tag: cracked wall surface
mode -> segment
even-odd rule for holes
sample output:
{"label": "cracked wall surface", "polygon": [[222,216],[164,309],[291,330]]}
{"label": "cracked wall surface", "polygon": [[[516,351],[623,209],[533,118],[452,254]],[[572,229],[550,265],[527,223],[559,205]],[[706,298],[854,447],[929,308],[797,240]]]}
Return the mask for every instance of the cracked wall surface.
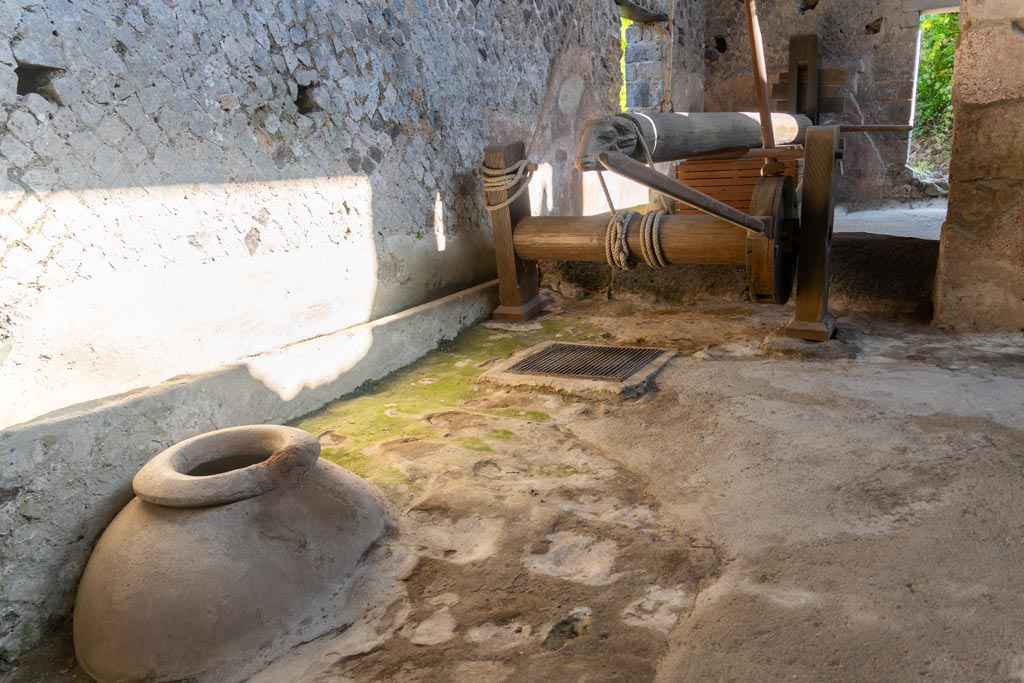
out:
{"label": "cracked wall surface", "polygon": [[[372,0],[223,3],[161,0],[19,1],[0,4],[0,388],[0,425],[10,426],[58,409],[149,386],[379,318],[492,277],[495,264],[476,171],[487,143],[529,138],[574,4],[566,0],[508,3],[491,0]],[[6,442],[0,485],[0,660],[21,651],[68,609],[71,590],[101,521],[113,513],[135,468],[156,452],[148,439],[136,452],[101,436],[117,428],[108,415],[88,429],[24,449],[25,428]],[[612,3],[583,3],[554,80],[547,118],[531,156],[543,167],[532,187],[535,211],[572,213],[580,203],[580,177],[571,166],[578,128],[586,119],[615,111],[619,82],[618,12]],[[191,429],[222,427],[194,414]]]}
{"label": "cracked wall surface", "polygon": [[961,329],[1001,329],[1024,330],[1024,162],[1024,26],[1024,5],[1014,0],[965,0],[961,19],[962,33],[956,56],[953,93],[954,121],[949,212],[942,232],[939,270],[936,289],[936,312],[939,323]]}
{"label": "cracked wall surface", "polygon": [[[957,7],[957,0],[863,0],[856,2],[828,0],[813,3],[796,0],[762,0],[758,5],[770,81],[777,84],[780,74],[788,70],[790,36],[818,34],[822,69],[846,69],[847,75],[842,89],[843,113],[823,115],[819,123],[912,123],[912,118],[920,12]],[[870,205],[881,201],[921,196],[924,188],[918,185],[907,167],[908,137],[902,133],[846,134],[845,176],[840,187],[840,200],[853,205]],[[743,3],[716,3],[710,7],[707,23],[707,89],[705,101],[707,111],[756,111],[750,63],[750,50]]]}

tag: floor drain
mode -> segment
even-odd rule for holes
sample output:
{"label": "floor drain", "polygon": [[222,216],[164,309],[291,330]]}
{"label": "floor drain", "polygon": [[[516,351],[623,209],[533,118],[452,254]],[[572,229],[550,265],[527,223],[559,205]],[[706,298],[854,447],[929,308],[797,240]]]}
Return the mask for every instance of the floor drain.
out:
{"label": "floor drain", "polygon": [[624,381],[663,353],[664,349],[628,347],[617,347],[598,345],[563,343],[554,343],[513,364],[507,371],[516,374],[530,374],[585,379],[617,381]]}
{"label": "floor drain", "polygon": [[652,384],[651,379],[675,356],[675,351],[659,348],[621,347],[583,343],[570,343],[549,341],[529,349],[494,367],[481,377],[481,381],[512,386],[524,386],[543,387],[566,393],[599,396],[615,395],[628,396],[644,393]]}

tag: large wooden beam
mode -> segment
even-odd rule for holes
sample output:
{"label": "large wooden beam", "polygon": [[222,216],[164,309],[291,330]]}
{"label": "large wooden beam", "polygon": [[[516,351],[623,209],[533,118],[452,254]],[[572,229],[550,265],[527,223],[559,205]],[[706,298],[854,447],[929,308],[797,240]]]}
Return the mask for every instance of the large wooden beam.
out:
{"label": "large wooden beam", "polygon": [[[644,143],[655,162],[668,162],[726,150],[746,150],[763,147],[759,114],[727,112],[705,113],[672,113],[621,114],[588,121],[584,124],[576,164],[582,170],[600,170],[599,153],[618,151],[637,161],[647,162]],[[812,123],[807,117],[777,113],[771,116],[773,137],[779,146],[803,143],[805,131]]]}
{"label": "large wooden beam", "polygon": [[[593,216],[554,216],[525,218],[517,224],[514,236],[515,251],[519,258],[531,260],[563,260],[597,262],[606,262],[605,241],[609,214]],[[666,215],[660,226],[661,251],[670,263],[746,265],[747,257],[747,231],[714,217],[703,215],[681,216]],[[635,217],[631,224],[627,240],[633,262],[642,262],[642,233],[640,227],[640,217]]]}

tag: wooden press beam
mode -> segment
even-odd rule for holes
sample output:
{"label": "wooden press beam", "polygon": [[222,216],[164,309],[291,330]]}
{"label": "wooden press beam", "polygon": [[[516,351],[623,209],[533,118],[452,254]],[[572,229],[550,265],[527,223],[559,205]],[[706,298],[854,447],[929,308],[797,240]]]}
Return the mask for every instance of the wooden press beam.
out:
{"label": "wooden press beam", "polygon": [[[607,263],[605,245],[609,214],[592,216],[550,216],[525,218],[517,225],[514,236],[514,248],[520,258],[536,260],[565,260]],[[660,241],[663,254],[670,263],[746,265],[747,231],[714,217],[703,215],[676,216],[667,214],[660,225]],[[639,215],[631,222],[627,240],[633,262],[642,262],[642,234]]]}
{"label": "wooden press beam", "polygon": [[[517,256],[513,243],[513,237],[516,225],[531,214],[529,193],[525,192],[509,206],[490,213],[492,222],[499,282],[499,305],[492,315],[495,320],[511,322],[521,322],[534,317],[542,311],[545,303],[539,293],[539,273],[536,261],[524,260]],[[522,141],[508,144],[490,146],[485,149],[484,165],[490,168],[501,169],[510,167],[525,158],[525,146]],[[489,200],[493,205],[503,202],[517,190],[518,185],[506,191],[488,192]]]}
{"label": "wooden press beam", "polygon": [[[646,155],[637,135],[642,136],[655,163],[680,160],[727,150],[738,151],[759,147],[762,142],[759,114],[740,112],[700,112],[696,113],[674,112],[643,114],[620,114],[585,121],[581,134],[576,163],[578,169],[586,171],[603,169],[598,160],[599,153],[611,151],[623,152],[635,160],[646,162]],[[768,119],[776,143],[784,145],[802,143],[806,129],[813,124],[805,117],[775,112]]]}

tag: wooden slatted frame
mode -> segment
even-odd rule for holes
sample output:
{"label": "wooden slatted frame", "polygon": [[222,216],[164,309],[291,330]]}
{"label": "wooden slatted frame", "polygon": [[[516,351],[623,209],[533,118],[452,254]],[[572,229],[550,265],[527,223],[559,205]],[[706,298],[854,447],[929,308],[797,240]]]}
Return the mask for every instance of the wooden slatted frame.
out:
{"label": "wooden slatted frame", "polygon": [[[754,189],[761,177],[763,159],[747,157],[739,157],[731,159],[694,159],[681,161],[676,167],[676,178],[690,186],[741,211],[749,212]],[[801,182],[803,163],[801,159],[785,160],[785,175],[792,177],[797,185]],[[693,215],[701,212],[677,202],[676,211],[677,215]]]}

